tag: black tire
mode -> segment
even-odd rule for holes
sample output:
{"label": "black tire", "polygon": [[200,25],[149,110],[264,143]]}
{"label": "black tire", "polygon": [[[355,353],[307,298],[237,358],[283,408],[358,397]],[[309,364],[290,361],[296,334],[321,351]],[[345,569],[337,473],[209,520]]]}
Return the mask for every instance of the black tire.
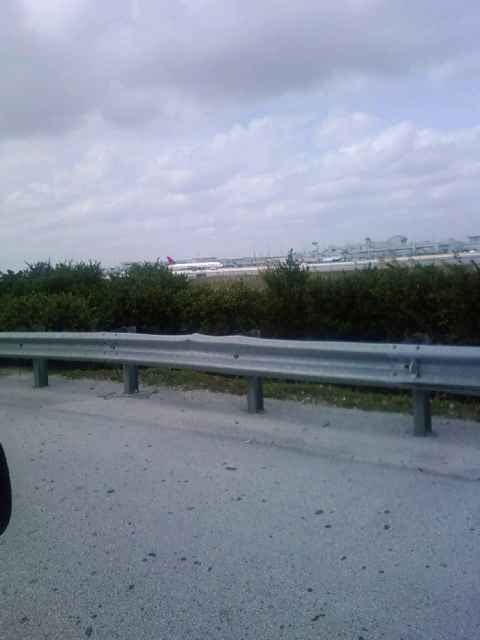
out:
{"label": "black tire", "polygon": [[4,532],[7,527],[10,520],[12,509],[12,501],[10,477],[7,462],[3,448],[0,443],[0,536]]}

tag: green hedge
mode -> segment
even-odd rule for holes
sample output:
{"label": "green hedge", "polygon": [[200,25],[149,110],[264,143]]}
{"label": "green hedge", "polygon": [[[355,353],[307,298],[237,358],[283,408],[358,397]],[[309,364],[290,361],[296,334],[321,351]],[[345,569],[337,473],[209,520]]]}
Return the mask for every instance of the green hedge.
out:
{"label": "green hedge", "polygon": [[142,332],[176,333],[197,331],[214,334],[244,333],[266,337],[398,341],[426,339],[436,343],[480,345],[480,269],[475,265],[392,267],[324,276],[302,271],[291,255],[286,263],[265,275],[262,282],[232,281],[227,283],[193,282],[172,273],[158,263],[135,264],[120,275],[109,274],[97,263],[64,263],[57,265],[38,263],[20,271],[0,274],[0,330],[112,330],[132,325]]}
{"label": "green hedge", "polygon": [[309,286],[309,332],[317,337],[361,340],[409,340],[420,334],[435,343],[480,344],[480,274],[477,268],[454,265],[449,267],[419,266],[411,268],[395,268],[378,269],[342,275],[329,282],[325,279],[313,279]]}
{"label": "green hedge", "polygon": [[90,300],[82,296],[69,293],[50,294],[40,293],[33,293],[17,297],[10,295],[0,297],[0,331],[89,331],[97,329],[101,324],[97,309]]}
{"label": "green hedge", "polygon": [[226,335],[236,333],[250,333],[260,329],[263,323],[265,300],[266,296],[262,290],[248,285],[241,281],[234,281],[223,285],[204,283],[191,286],[183,291],[179,298],[180,302],[179,329],[184,332],[199,332],[217,335]]}

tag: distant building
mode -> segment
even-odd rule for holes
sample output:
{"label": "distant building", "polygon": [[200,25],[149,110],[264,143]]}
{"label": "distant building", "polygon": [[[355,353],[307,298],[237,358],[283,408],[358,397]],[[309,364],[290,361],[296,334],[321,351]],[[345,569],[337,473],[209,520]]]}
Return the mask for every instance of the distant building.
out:
{"label": "distant building", "polygon": [[368,237],[362,243],[354,244],[348,244],[341,246],[331,245],[322,250],[318,250],[318,243],[313,243],[317,249],[304,258],[310,261],[330,262],[337,261],[355,261],[381,259],[393,259],[401,257],[409,257],[425,255],[454,254],[471,251],[480,251],[480,235],[468,236],[467,241],[459,241],[453,238],[437,242],[433,241],[408,241],[408,237],[401,235],[395,235],[384,241],[375,241]]}

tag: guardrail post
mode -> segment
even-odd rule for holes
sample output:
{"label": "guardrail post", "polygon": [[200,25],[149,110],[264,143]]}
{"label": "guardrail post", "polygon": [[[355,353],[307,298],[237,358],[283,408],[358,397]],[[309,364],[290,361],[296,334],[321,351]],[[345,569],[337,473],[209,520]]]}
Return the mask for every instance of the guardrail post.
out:
{"label": "guardrail post", "polygon": [[[138,365],[123,364],[124,390],[124,394],[133,394],[139,392],[139,374]],[[130,326],[125,327],[126,333],[136,333],[136,326]]]}
{"label": "guardrail post", "polygon": [[261,378],[256,376],[248,379],[248,396],[247,394],[248,412],[251,413],[258,413],[264,410],[263,384]]}
{"label": "guardrail post", "polygon": [[33,366],[34,388],[40,388],[48,386],[48,360],[44,359],[33,359]]}
{"label": "guardrail post", "polygon": [[431,407],[430,392],[418,389],[414,389],[413,392],[414,428],[414,436],[425,436],[432,433]]}
{"label": "guardrail post", "polygon": [[124,394],[131,394],[135,393],[139,391],[139,381],[138,366],[136,365],[124,364],[123,367],[124,389]]}

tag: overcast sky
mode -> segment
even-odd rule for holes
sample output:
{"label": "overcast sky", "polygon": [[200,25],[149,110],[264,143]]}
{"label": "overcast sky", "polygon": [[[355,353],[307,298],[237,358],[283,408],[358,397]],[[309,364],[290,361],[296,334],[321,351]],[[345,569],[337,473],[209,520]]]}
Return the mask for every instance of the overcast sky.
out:
{"label": "overcast sky", "polygon": [[21,267],[24,263],[43,259],[100,259],[105,265],[166,257],[227,256],[285,252],[290,246],[298,250],[369,237],[380,239],[399,233],[418,239],[461,237],[480,232],[480,5],[477,0],[127,0],[1,0],[0,15],[0,269]]}

